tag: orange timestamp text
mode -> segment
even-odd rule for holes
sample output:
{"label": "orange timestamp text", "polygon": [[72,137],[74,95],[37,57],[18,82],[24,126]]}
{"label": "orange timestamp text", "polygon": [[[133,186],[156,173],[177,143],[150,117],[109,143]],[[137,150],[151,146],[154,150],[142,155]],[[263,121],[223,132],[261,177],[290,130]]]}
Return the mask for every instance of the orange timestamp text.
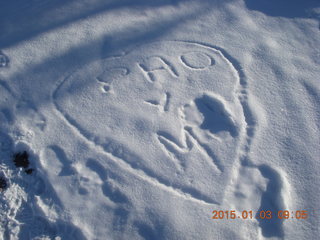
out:
{"label": "orange timestamp text", "polygon": [[213,212],[212,210],[212,215],[211,219],[266,219],[266,220],[278,218],[276,219],[307,219],[308,217],[308,211],[304,210],[297,210],[293,211],[285,210],[276,211],[266,210],[260,210],[256,212],[250,210],[250,211],[245,210],[241,211],[231,210],[214,210]]}

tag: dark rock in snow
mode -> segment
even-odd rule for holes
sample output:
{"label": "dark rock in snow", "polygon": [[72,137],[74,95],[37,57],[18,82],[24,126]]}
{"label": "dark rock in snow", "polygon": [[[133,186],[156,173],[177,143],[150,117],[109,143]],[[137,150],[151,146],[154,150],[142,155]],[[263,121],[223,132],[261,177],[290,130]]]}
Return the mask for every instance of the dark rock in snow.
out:
{"label": "dark rock in snow", "polygon": [[7,188],[7,182],[5,178],[1,177],[0,178],[0,192],[1,192]]}
{"label": "dark rock in snow", "polygon": [[17,167],[29,168],[28,167],[30,163],[29,160],[29,156],[27,152],[25,151],[22,153],[16,153],[14,156],[14,160],[13,160],[15,164],[16,168]]}

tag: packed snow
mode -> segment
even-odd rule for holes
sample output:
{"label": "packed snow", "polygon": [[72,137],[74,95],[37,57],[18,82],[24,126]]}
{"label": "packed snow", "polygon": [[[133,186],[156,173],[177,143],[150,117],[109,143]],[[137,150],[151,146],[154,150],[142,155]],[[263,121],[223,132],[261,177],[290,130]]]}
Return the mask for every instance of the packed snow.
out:
{"label": "packed snow", "polygon": [[59,0],[13,0],[0,2],[0,239],[8,240],[23,239],[73,239],[77,240],[134,239],[154,240],[159,239],[232,239],[318,239],[320,235],[320,77],[320,2],[316,0],[150,0],[76,0],[65,1]]}

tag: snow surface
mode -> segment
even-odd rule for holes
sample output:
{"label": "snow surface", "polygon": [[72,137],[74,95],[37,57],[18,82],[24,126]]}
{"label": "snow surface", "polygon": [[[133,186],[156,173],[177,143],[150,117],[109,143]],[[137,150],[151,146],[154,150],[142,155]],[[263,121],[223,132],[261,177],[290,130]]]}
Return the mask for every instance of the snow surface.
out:
{"label": "snow surface", "polygon": [[[6,180],[8,186],[0,192],[0,239],[188,239],[319,239],[320,233],[320,104],[320,24],[320,2],[316,0],[197,0],[106,0],[42,0],[14,0],[0,2],[0,177]],[[255,214],[261,211],[272,211],[273,219],[212,219],[214,210],[251,211]],[[28,151],[32,174],[27,174],[24,169],[15,167],[13,162],[14,154]],[[277,213],[284,210],[308,212],[308,219],[278,219]]]}

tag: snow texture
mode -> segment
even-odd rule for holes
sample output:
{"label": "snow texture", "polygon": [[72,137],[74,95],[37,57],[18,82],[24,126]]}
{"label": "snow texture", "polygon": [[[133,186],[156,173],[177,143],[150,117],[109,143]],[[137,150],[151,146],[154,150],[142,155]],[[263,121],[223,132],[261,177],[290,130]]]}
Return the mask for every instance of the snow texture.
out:
{"label": "snow texture", "polygon": [[[198,0],[136,0],[77,0],[66,1],[58,0],[14,0],[0,2],[0,239],[8,240],[65,239],[148,239],[318,239],[320,235],[319,211],[320,155],[320,93],[319,82],[320,70],[319,1],[277,0]],[[215,211],[232,211],[237,211],[237,219],[212,219]],[[272,219],[261,219],[260,212],[272,211]],[[307,219],[297,219],[296,211],[307,211]],[[253,218],[241,219],[243,211],[253,211]],[[279,218],[278,213],[287,210],[291,215],[288,219]]]}

